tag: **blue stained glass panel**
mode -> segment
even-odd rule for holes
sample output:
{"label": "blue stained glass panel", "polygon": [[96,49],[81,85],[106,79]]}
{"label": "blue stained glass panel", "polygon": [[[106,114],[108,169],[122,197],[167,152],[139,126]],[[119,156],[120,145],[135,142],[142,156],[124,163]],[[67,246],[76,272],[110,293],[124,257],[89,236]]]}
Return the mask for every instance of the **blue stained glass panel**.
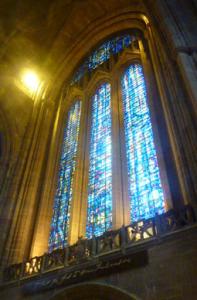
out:
{"label": "blue stained glass panel", "polygon": [[70,212],[73,190],[73,178],[75,173],[77,149],[78,145],[79,131],[81,111],[81,101],[77,101],[71,108],[68,114],[67,123],[64,131],[64,135],[62,151],[60,162],[58,182],[54,204],[50,235],[49,240],[49,252],[55,249],[64,247],[67,244],[69,227],[70,223]]}
{"label": "blue stained glass panel", "polygon": [[102,44],[94,51],[92,53],[79,68],[75,73],[73,79],[72,78],[72,83],[74,83],[80,80],[84,75],[86,71],[88,72],[94,69],[95,69],[110,58],[111,54],[116,54],[120,52],[124,49],[128,47],[131,43],[133,39],[131,35],[127,34],[120,36],[112,38],[112,39],[107,41]]}
{"label": "blue stained glass panel", "polygon": [[126,154],[128,170],[128,174],[129,196],[131,208],[131,220],[132,222],[153,217],[156,213],[160,214],[164,213],[164,198],[161,184],[158,164],[151,122],[149,109],[147,103],[147,99],[145,83],[142,66],[139,64],[131,64],[124,74],[121,81],[122,87],[123,108],[124,120],[124,125],[126,148]]}
{"label": "blue stained glass panel", "polygon": [[99,87],[92,99],[92,112],[91,129],[90,152],[89,172],[88,195],[87,223],[86,230],[86,236],[90,239],[93,235],[98,236],[112,227],[112,153],[111,130],[111,99],[110,84],[106,83]]}

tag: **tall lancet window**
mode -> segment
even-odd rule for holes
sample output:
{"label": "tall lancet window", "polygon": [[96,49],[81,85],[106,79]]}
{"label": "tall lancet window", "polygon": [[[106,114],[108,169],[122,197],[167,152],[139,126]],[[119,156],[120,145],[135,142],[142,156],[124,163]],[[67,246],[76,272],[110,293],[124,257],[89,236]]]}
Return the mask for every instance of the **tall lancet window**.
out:
{"label": "tall lancet window", "polygon": [[49,240],[49,250],[51,251],[55,249],[60,248],[66,245],[68,241],[68,236],[70,221],[70,216],[71,204],[73,193],[73,182],[76,166],[76,160],[78,144],[80,122],[81,110],[81,101],[76,101],[70,109],[68,114],[67,121],[64,132],[64,137],[61,157],[60,164],[58,182],[54,204],[50,235]]}
{"label": "tall lancet window", "polygon": [[90,239],[93,235],[98,236],[107,230],[112,227],[112,150],[111,127],[112,123],[111,116],[111,100],[110,83],[103,83],[98,89],[92,99],[91,135],[90,142],[89,167],[88,199],[87,221],[86,232],[86,236]]}
{"label": "tall lancet window", "polygon": [[151,122],[149,109],[147,103],[147,97],[144,76],[142,66],[139,64],[133,64],[128,67],[123,75],[121,82],[122,88],[124,126],[126,149],[126,155],[128,171],[128,188],[131,213],[131,222],[143,219],[147,219],[154,216],[156,213],[160,214],[164,212],[164,198],[161,184],[158,164]]}

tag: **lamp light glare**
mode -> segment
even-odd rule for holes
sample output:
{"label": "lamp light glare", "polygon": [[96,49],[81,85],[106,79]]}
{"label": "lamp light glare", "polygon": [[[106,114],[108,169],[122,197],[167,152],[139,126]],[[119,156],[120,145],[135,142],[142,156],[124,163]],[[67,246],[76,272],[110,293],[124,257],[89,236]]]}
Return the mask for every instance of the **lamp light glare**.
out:
{"label": "lamp light glare", "polygon": [[23,75],[22,78],[22,82],[24,85],[29,91],[29,92],[34,93],[36,92],[39,86],[40,82],[38,77],[34,72],[30,71],[26,71]]}

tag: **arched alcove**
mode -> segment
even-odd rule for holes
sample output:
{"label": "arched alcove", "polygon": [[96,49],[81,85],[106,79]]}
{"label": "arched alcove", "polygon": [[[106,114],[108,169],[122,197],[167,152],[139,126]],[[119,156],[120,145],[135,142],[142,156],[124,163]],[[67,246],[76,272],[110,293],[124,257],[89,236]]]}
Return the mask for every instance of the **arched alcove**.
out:
{"label": "arched alcove", "polygon": [[119,288],[115,287],[111,285],[97,283],[91,282],[93,283],[84,283],[69,287],[53,296],[50,300],[101,300],[99,299],[106,300],[120,300],[118,299],[125,300],[140,300],[139,298],[134,295],[127,292]]}

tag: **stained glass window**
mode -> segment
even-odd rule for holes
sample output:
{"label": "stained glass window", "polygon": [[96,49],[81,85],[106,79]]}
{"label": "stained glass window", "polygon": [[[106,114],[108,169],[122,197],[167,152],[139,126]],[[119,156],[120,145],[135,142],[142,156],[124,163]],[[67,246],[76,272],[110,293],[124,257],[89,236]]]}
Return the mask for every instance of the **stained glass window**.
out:
{"label": "stained glass window", "polygon": [[132,222],[142,219],[147,219],[154,216],[156,213],[160,214],[164,212],[164,198],[161,184],[156,152],[154,141],[149,109],[147,103],[147,99],[145,83],[142,66],[139,64],[131,64],[124,74],[121,81],[122,87],[124,121],[124,125],[126,148],[126,154],[128,170],[129,195],[131,208],[131,218]]}
{"label": "stained glass window", "polygon": [[128,47],[131,43],[133,39],[132,35],[127,34],[125,35],[119,36],[105,42],[98,47],[81,65],[74,75],[73,80],[72,78],[72,83],[74,83],[78,81],[84,76],[85,72],[92,71],[90,70],[95,69],[101,64],[109,59],[111,54],[115,54],[121,52],[123,49]]}
{"label": "stained glass window", "polygon": [[63,247],[67,244],[68,237],[68,233],[70,222],[70,212],[73,190],[73,179],[75,171],[76,165],[76,159],[78,143],[80,121],[81,109],[81,101],[77,101],[71,108],[68,114],[67,123],[65,127],[63,143],[61,158],[60,163],[58,183],[54,204],[50,235],[49,240],[49,250],[51,251],[55,249]]}
{"label": "stained glass window", "polygon": [[89,171],[88,196],[87,224],[86,229],[86,236],[90,239],[93,235],[98,236],[107,230],[112,227],[112,153],[111,130],[111,101],[110,84],[106,83],[99,87],[92,99],[92,109],[91,132],[90,146]]}

